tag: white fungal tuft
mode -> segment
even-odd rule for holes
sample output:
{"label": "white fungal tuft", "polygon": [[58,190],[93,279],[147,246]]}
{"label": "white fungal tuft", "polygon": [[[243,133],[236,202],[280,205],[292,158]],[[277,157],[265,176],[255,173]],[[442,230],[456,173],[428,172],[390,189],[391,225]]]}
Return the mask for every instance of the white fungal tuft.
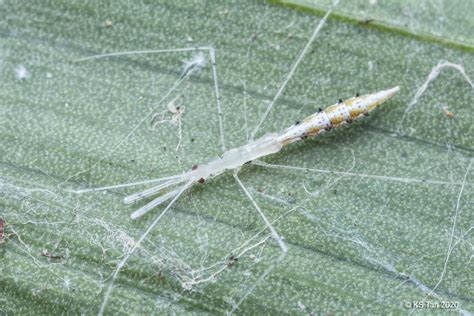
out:
{"label": "white fungal tuft", "polygon": [[192,72],[197,71],[204,67],[206,65],[207,61],[205,56],[202,52],[198,52],[190,59],[184,61],[182,74],[180,75],[183,77],[187,75],[190,75]]}
{"label": "white fungal tuft", "polygon": [[29,78],[30,76],[30,74],[26,68],[23,64],[20,64],[14,69],[17,80],[25,80]]}

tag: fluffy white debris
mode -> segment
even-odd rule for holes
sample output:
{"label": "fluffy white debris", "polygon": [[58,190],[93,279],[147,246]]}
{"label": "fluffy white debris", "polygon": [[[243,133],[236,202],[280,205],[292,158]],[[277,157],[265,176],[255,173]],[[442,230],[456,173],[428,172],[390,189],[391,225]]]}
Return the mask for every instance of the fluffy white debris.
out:
{"label": "fluffy white debris", "polygon": [[24,80],[29,79],[31,75],[30,74],[29,72],[23,64],[19,64],[21,65],[16,66],[14,70],[15,72],[15,76],[17,80]]}

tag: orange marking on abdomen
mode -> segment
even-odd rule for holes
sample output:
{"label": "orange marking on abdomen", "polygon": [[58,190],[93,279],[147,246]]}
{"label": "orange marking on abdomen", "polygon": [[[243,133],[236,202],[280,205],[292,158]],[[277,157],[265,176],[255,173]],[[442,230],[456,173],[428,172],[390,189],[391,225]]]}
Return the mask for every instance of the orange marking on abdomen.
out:
{"label": "orange marking on abdomen", "polygon": [[335,127],[344,122],[348,119],[350,119],[351,116],[345,103],[339,103],[341,104],[336,104],[329,107],[324,110],[330,120],[331,124]]}

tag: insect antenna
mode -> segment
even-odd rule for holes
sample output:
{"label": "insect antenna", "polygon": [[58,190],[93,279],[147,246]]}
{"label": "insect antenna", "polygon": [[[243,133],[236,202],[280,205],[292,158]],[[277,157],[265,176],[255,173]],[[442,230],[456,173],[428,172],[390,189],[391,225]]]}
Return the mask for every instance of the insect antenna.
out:
{"label": "insect antenna", "polygon": [[184,184],[186,185],[181,186],[176,189],[165,194],[161,195],[147,204],[137,210],[130,215],[131,219],[136,219],[144,215],[154,208],[158,206],[179,194],[186,186],[189,187],[189,184]]}
{"label": "insect antenna", "polygon": [[179,178],[177,179],[173,179],[145,190],[140,192],[135,193],[125,197],[123,201],[124,201],[125,204],[129,204],[146,198],[155,195],[161,191],[178,184],[183,182],[186,180],[183,178]]}
{"label": "insect antenna", "polygon": [[106,190],[122,188],[136,186],[151,183],[157,183],[170,180],[174,180],[178,179],[182,177],[182,173],[177,175],[172,176],[154,179],[146,180],[136,182],[114,185],[106,186],[102,187],[92,188],[77,190],[64,190],[67,192],[79,194],[93,192],[102,191]]}

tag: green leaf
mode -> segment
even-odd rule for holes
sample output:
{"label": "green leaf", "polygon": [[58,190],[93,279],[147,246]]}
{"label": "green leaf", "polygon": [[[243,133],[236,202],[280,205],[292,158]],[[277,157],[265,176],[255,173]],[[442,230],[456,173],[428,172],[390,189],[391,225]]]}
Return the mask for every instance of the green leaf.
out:
{"label": "green leaf", "polygon": [[[286,258],[278,263],[281,251],[230,172],[188,190],[132,255],[116,279],[105,308],[106,314],[219,313],[230,311],[248,294],[236,311],[245,314],[371,313],[405,313],[412,302],[451,302],[456,312],[474,311],[473,236],[474,173],[472,169],[474,136],[472,109],[474,92],[462,73],[451,67],[443,68],[436,79],[426,82],[430,73],[442,61],[463,65],[466,75],[474,77],[473,2],[388,2],[373,1],[341,1],[325,24],[258,133],[277,132],[335,101],[400,85],[401,92],[365,120],[312,139],[288,146],[278,154],[264,158],[265,163],[301,167],[307,171],[274,169],[246,164],[238,175],[290,248]],[[320,20],[330,7],[331,1],[270,3],[247,1],[224,2],[210,1],[6,1],[0,1],[0,79],[1,83],[0,120],[0,216],[6,220],[4,243],[0,244],[0,313],[33,314],[98,314],[117,265],[164,208],[158,207],[140,220],[131,220],[129,215],[145,202],[130,205],[122,204],[123,197],[148,187],[143,186],[79,194],[70,191],[175,175],[222,154],[213,78],[209,55],[204,52],[207,64],[170,92],[188,62],[197,56],[195,51],[110,57],[79,62],[75,60],[94,54],[136,50],[212,46],[216,51],[219,90],[222,96],[223,131],[227,148],[243,145],[263,114]],[[181,118],[182,138],[179,146],[179,126],[165,122],[152,127],[150,115],[172,117],[166,107],[172,100],[185,109]],[[420,97],[413,99],[425,82],[428,86]],[[241,254],[237,249],[247,251],[234,262],[229,258]],[[265,271],[271,271],[260,283],[259,279]]]}

